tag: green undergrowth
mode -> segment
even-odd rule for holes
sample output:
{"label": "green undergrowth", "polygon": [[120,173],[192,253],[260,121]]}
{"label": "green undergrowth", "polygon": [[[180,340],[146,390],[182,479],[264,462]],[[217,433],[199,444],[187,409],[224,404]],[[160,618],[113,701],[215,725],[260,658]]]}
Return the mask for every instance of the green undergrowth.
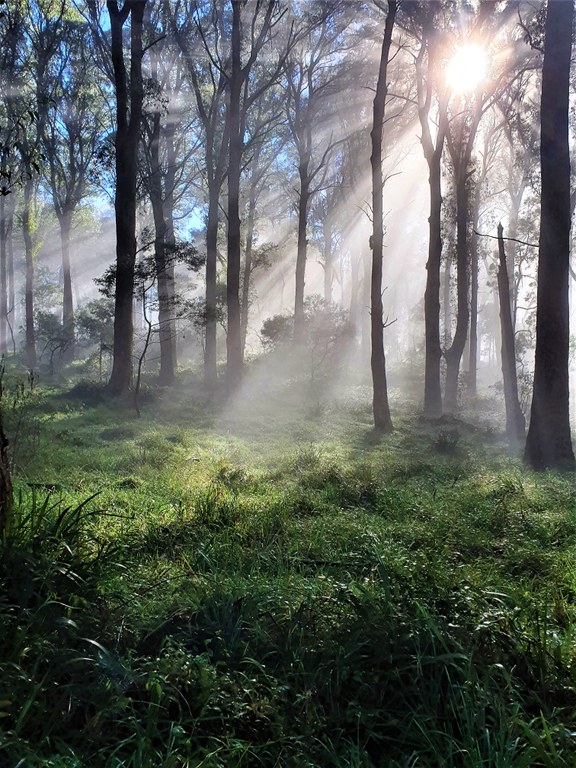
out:
{"label": "green undergrowth", "polygon": [[432,424],[400,410],[394,435],[379,437],[370,431],[370,407],[363,390],[321,407],[304,405],[290,392],[219,405],[208,398],[164,396],[145,403],[140,418],[91,394],[82,398],[39,391],[6,414],[14,443],[16,510],[2,546],[0,570],[0,767],[169,768],[200,766],[494,767],[569,766],[576,765],[576,490],[570,477],[531,474],[506,454],[501,437],[487,426],[446,419]]}

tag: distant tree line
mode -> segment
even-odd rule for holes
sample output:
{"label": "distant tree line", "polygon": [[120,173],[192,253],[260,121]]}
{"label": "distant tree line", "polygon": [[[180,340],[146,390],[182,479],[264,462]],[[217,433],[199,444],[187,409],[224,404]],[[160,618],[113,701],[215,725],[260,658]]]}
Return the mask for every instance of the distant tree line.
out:
{"label": "distant tree line", "polygon": [[[88,342],[97,348],[100,377],[110,356],[109,393],[125,398],[132,392],[151,343],[156,350],[158,382],[170,387],[185,352],[183,328],[194,329],[205,385],[233,391],[241,381],[248,351],[259,336],[266,349],[277,330],[296,349],[310,342],[311,307],[333,318],[372,375],[375,429],[391,431],[385,347],[417,336],[412,350],[423,375],[423,414],[430,419],[456,413],[462,396],[476,397],[479,370],[487,356],[502,367],[509,439],[519,445],[525,437],[518,375],[535,354],[531,415],[525,454],[531,466],[574,468],[568,409],[570,225],[576,201],[568,151],[575,132],[569,114],[573,3],[560,0],[458,3],[449,0],[210,0],[7,0],[0,9],[0,352],[30,368],[74,365]],[[104,226],[97,212],[113,205],[115,249],[100,266],[101,299],[83,303],[74,285],[81,279],[87,232]],[[404,173],[419,192],[426,186],[427,220],[401,225],[393,178]],[[472,84],[450,81],[451,59],[474,46],[486,54],[486,71]],[[43,272],[46,231],[59,232],[60,267],[49,299],[50,276]],[[404,168],[417,149],[429,178],[412,179]],[[405,259],[408,266],[391,297],[385,290]],[[423,289],[411,308],[401,307],[413,282]],[[408,256],[419,249],[424,257],[418,276]],[[319,287],[311,289],[311,271],[323,270]]]}

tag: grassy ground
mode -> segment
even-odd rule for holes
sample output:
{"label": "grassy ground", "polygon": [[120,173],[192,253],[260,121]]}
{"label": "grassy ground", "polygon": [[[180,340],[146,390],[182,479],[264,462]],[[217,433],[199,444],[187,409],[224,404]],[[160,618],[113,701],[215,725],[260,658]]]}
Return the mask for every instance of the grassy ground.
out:
{"label": "grassy ground", "polygon": [[530,473],[507,455],[497,430],[486,421],[425,423],[407,405],[395,405],[396,432],[380,439],[372,435],[368,392],[361,387],[305,405],[298,387],[271,387],[253,382],[240,399],[218,406],[189,383],[144,401],[141,418],[104,402],[98,389],[84,386],[66,394],[38,390],[4,402],[13,445],[18,503],[14,524],[2,548],[0,568],[0,766],[69,768],[283,766],[559,767],[576,765],[576,634],[576,489],[571,478]]}

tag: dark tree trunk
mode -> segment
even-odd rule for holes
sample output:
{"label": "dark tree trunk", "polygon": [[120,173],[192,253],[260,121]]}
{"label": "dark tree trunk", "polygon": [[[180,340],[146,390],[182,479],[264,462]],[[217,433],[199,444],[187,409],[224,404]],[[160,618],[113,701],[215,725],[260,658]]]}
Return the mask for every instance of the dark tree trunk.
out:
{"label": "dark tree trunk", "polygon": [[397,7],[397,0],[389,0],[380,60],[379,73],[373,107],[373,125],[371,133],[372,205],[373,221],[372,250],[371,305],[371,366],[373,385],[373,406],[374,426],[377,431],[386,432],[392,431],[393,427],[389,409],[383,336],[382,272],[383,260],[383,179],[382,158],[383,130],[387,91],[387,68]]}
{"label": "dark tree trunk", "polygon": [[157,281],[158,297],[158,330],[160,349],[160,369],[159,382],[163,385],[171,385],[175,377],[175,360],[173,352],[173,338],[174,334],[172,318],[173,309],[173,302],[171,298],[171,287],[173,283],[172,255],[167,253],[167,240],[168,228],[165,216],[165,208],[162,189],[162,171],[160,159],[160,145],[161,119],[160,112],[155,112],[153,119],[150,146],[150,176],[149,189],[155,229],[154,248],[155,269]]}
{"label": "dark tree trunk", "polygon": [[429,243],[427,267],[427,277],[424,301],[425,327],[425,372],[424,395],[424,416],[435,418],[442,415],[441,364],[442,352],[440,338],[440,274],[442,249],[441,226],[441,209],[442,205],[440,160],[442,151],[440,146],[433,154],[429,163],[430,205],[429,228]]}
{"label": "dark tree trunk", "polygon": [[34,260],[31,224],[31,212],[34,187],[32,180],[27,180],[24,185],[24,197],[22,219],[22,228],[25,250],[25,351],[26,365],[31,369],[35,369],[37,364],[34,319]]}
{"label": "dark tree trunk", "polygon": [[468,195],[466,170],[467,162],[461,172],[456,174],[456,239],[457,305],[456,329],[450,348],[445,351],[446,369],[445,410],[451,414],[457,410],[458,402],[458,387],[460,364],[464,350],[468,333],[469,315],[468,295],[469,289],[469,271],[467,234],[468,224]]}
{"label": "dark tree trunk", "polygon": [[301,342],[304,334],[304,306],[305,276],[307,257],[307,229],[308,209],[310,198],[310,182],[308,176],[309,159],[301,158],[299,168],[300,190],[299,188],[298,211],[297,256],[296,260],[295,283],[294,335],[295,343]]}
{"label": "dark tree trunk", "polygon": [[7,223],[6,198],[4,195],[0,195],[0,355],[5,355],[7,351],[7,323],[8,301],[7,277],[8,243],[7,244],[8,227]]}
{"label": "dark tree trunk", "polygon": [[[116,230],[116,276],[113,353],[113,364],[108,390],[115,395],[125,395],[130,390],[133,366],[133,311],[134,277],[136,254],[136,198],[138,145],[142,116],[143,93],[142,70],[142,35],[143,17],[146,0],[126,0],[119,11],[117,0],[107,0],[111,26],[112,52],[116,98],[116,114],[117,120],[115,144],[116,187],[115,202]],[[122,29],[127,17],[131,14],[131,26],[130,77],[128,82],[124,59]]]}
{"label": "dark tree trunk", "polygon": [[[447,120],[447,107],[445,95],[439,98],[437,134],[434,141],[430,129],[430,112],[432,100],[435,67],[434,52],[429,39],[431,18],[427,23],[416,65],[419,109],[418,110],[423,151],[429,170],[430,205],[429,221],[429,236],[426,286],[424,299],[425,343],[424,416],[435,418],[442,415],[441,368],[442,350],[440,336],[440,293],[441,283],[440,276],[442,252],[441,221],[442,202],[441,173],[441,162],[445,140]],[[423,72],[423,58],[428,53],[427,78]]]}
{"label": "dark tree trunk", "polygon": [[167,158],[167,167],[163,207],[163,216],[165,224],[165,248],[169,256],[165,260],[165,265],[163,275],[163,299],[160,333],[161,356],[160,365],[160,383],[171,386],[175,379],[177,364],[177,358],[175,306],[176,295],[175,286],[175,269],[173,256],[176,244],[174,228],[174,192],[176,185],[176,176],[177,162],[174,141],[175,124],[171,121],[166,127],[165,131]]}
{"label": "dark tree trunk", "polygon": [[574,470],[576,466],[571,439],[569,415],[569,316],[568,291],[570,237],[569,85],[574,3],[561,0],[549,0],[547,8],[541,101],[541,208],[537,299],[535,369],[530,423],[525,450],[525,460],[532,468],[540,470],[548,468]]}
{"label": "dark tree trunk", "polygon": [[243,142],[240,111],[242,84],[241,49],[241,17],[242,0],[231,0],[233,12],[231,47],[230,97],[229,101],[230,133],[228,180],[227,292],[227,388],[232,391],[240,383],[242,371],[241,321],[240,310],[241,230],[239,210],[240,183]]}
{"label": "dark tree trunk", "polygon": [[10,526],[13,513],[13,490],[8,453],[8,440],[5,434],[1,411],[0,412],[0,542],[2,542],[10,531]]}
{"label": "dark tree trunk", "polygon": [[7,243],[7,266],[8,288],[8,296],[7,323],[10,334],[12,346],[12,352],[15,357],[16,354],[16,344],[14,330],[16,323],[15,283],[14,264],[14,248],[12,236],[13,228],[13,216],[10,216],[7,221],[6,233]]}
{"label": "dark tree trunk", "polygon": [[209,193],[206,238],[206,317],[204,374],[205,382],[208,387],[215,387],[217,380],[217,252],[218,228],[219,192],[219,188],[214,184],[210,186]]}
{"label": "dark tree trunk", "polygon": [[498,288],[500,312],[501,336],[501,352],[506,418],[506,432],[510,442],[514,447],[519,445],[525,440],[525,420],[519,403],[516,364],[515,341],[510,300],[510,289],[502,225],[498,224],[498,247],[499,253]]}
{"label": "dark tree trunk", "polygon": [[[471,267],[470,310],[469,353],[469,362],[467,388],[469,395],[475,396],[477,392],[478,343],[478,273],[479,269],[478,246],[478,237],[473,232],[470,238],[470,263]],[[474,196],[474,204],[472,214],[473,229],[476,229],[478,220],[479,202],[479,185],[477,185]]]}
{"label": "dark tree trunk", "polygon": [[62,259],[63,289],[63,312],[62,317],[64,338],[65,344],[63,351],[63,358],[64,362],[70,362],[74,360],[75,356],[75,336],[73,298],[70,255],[72,215],[72,210],[65,210],[58,216],[59,222],[61,239]]}
{"label": "dark tree trunk", "polygon": [[241,307],[241,334],[242,358],[244,360],[248,321],[250,298],[250,287],[252,271],[252,261],[257,192],[259,169],[258,162],[260,154],[260,150],[258,147],[253,160],[253,168],[249,194],[245,240],[245,254],[242,286]]}

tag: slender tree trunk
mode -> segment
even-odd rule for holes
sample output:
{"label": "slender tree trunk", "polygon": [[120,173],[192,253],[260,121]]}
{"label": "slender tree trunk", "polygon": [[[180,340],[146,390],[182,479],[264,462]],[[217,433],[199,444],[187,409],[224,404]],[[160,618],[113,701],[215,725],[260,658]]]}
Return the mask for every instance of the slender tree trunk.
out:
{"label": "slender tree trunk", "polygon": [[8,309],[7,278],[7,260],[8,256],[7,237],[8,230],[6,212],[6,199],[4,195],[0,195],[0,355],[5,355],[7,351],[7,313]]}
{"label": "slender tree trunk", "polygon": [[456,245],[457,295],[457,313],[455,334],[450,348],[445,351],[446,373],[445,410],[450,413],[454,413],[457,409],[458,403],[458,387],[460,364],[464,350],[468,333],[469,315],[468,295],[469,291],[469,274],[467,233],[468,217],[467,162],[456,177],[456,231],[457,241]]}
{"label": "slender tree trunk", "polygon": [[243,145],[240,110],[242,83],[241,58],[241,16],[242,0],[231,0],[233,11],[231,49],[230,99],[229,104],[230,132],[228,180],[227,304],[227,385],[229,392],[240,384],[242,372],[241,324],[239,289],[240,290],[241,253],[241,225],[239,211],[240,182]]}
{"label": "slender tree trunk", "polygon": [[[442,349],[440,335],[440,318],[441,262],[442,256],[441,217],[442,206],[441,163],[447,128],[447,92],[442,93],[438,99],[438,127],[436,135],[433,140],[430,124],[430,116],[437,63],[435,57],[436,46],[429,41],[433,31],[434,6],[431,6],[432,16],[426,19],[420,50],[416,59],[419,122],[421,127],[421,142],[429,173],[430,206],[429,211],[429,234],[426,287],[424,299],[425,343],[424,416],[437,419],[442,413],[441,368]],[[423,64],[427,53],[427,77],[424,76]]]}
{"label": "slender tree trunk", "polygon": [[373,406],[374,426],[377,431],[386,432],[392,431],[393,427],[389,409],[383,336],[382,272],[383,260],[383,189],[384,185],[382,163],[383,130],[387,91],[387,68],[397,7],[397,0],[388,0],[388,10],[381,52],[379,72],[373,107],[373,125],[371,133],[372,204],[373,220],[372,253],[371,302],[371,338],[372,342],[371,363],[373,386]]}
{"label": "slender tree trunk", "polygon": [[31,369],[35,369],[37,364],[34,319],[34,262],[32,228],[31,220],[34,185],[30,179],[24,183],[24,198],[22,218],[22,228],[25,250],[25,351],[26,365]]}
{"label": "slender tree trunk", "polygon": [[442,205],[441,182],[441,148],[432,155],[429,164],[430,204],[429,229],[429,243],[427,267],[427,277],[424,301],[425,327],[425,372],[424,395],[424,416],[431,418],[436,418],[442,415],[441,371],[441,362],[442,352],[440,338],[440,276],[442,249],[441,226],[441,209]]}
{"label": "slender tree trunk", "polygon": [[301,159],[299,167],[300,190],[298,204],[298,218],[297,251],[295,278],[294,334],[294,341],[299,344],[303,339],[305,322],[304,311],[305,276],[307,257],[307,229],[308,209],[310,198],[310,183],[308,177],[308,170],[309,160]]}
{"label": "slender tree trunk", "polygon": [[241,333],[242,359],[244,359],[246,341],[248,325],[250,287],[252,271],[252,260],[255,218],[256,212],[256,198],[258,178],[257,176],[259,151],[257,151],[254,161],[255,165],[252,175],[250,187],[248,206],[246,225],[245,246],[245,255],[242,285],[241,308]]}
{"label": "slender tree trunk", "polygon": [[7,251],[7,266],[8,288],[8,305],[6,318],[12,345],[12,354],[16,356],[16,342],[14,333],[14,329],[17,318],[16,313],[15,290],[14,259],[14,248],[12,235],[13,231],[13,207],[12,214],[8,217],[6,229]]}
{"label": "slender tree trunk", "polygon": [[[136,250],[136,197],[138,144],[141,124],[143,97],[142,66],[142,31],[143,17],[146,0],[126,0],[120,12],[116,0],[107,0],[111,23],[112,55],[115,78],[117,127],[115,141],[116,186],[115,203],[116,225],[116,276],[113,353],[113,364],[108,390],[115,395],[125,395],[130,390],[133,366],[133,305]],[[129,14],[131,15],[130,36],[131,42],[130,65],[130,82],[128,88],[123,49],[123,25]]]}
{"label": "slender tree trunk", "polygon": [[[467,386],[469,395],[474,397],[477,392],[478,341],[478,291],[479,287],[478,282],[479,261],[478,254],[478,237],[473,232],[470,238],[470,260],[471,268],[470,311],[469,350],[469,360],[468,379]],[[473,229],[477,229],[480,199],[480,186],[478,183],[475,190],[473,206],[471,217],[473,224]]]}
{"label": "slender tree trunk", "polygon": [[8,454],[8,440],[5,433],[2,418],[2,414],[0,410],[0,542],[2,542],[10,531],[11,524],[13,513],[13,488],[10,470],[10,464]]}
{"label": "slender tree trunk", "polygon": [[549,0],[547,8],[541,101],[541,207],[537,301],[535,368],[530,424],[525,449],[525,460],[532,468],[540,470],[548,468],[574,470],[576,466],[571,440],[569,410],[569,315],[568,290],[570,239],[569,85],[574,3],[560,0]]}
{"label": "slender tree trunk", "polygon": [[371,355],[371,321],[370,308],[371,286],[371,275],[372,263],[371,252],[368,248],[362,255],[362,266],[363,270],[361,296],[361,346],[362,360],[368,363]]}
{"label": "slender tree trunk", "polygon": [[160,369],[159,382],[163,385],[172,385],[175,375],[175,362],[173,354],[173,338],[172,317],[173,307],[170,298],[170,259],[167,253],[167,225],[165,217],[165,208],[162,191],[162,171],[160,159],[160,145],[161,117],[159,111],[154,114],[150,146],[151,169],[150,188],[150,196],[155,230],[154,247],[155,270],[157,279],[158,301],[158,329],[160,349]]}
{"label": "slender tree trunk", "polygon": [[174,192],[176,184],[176,174],[177,162],[174,141],[175,123],[170,121],[165,130],[167,157],[167,167],[163,208],[163,216],[165,223],[165,246],[168,256],[165,260],[163,287],[164,299],[164,309],[162,320],[160,340],[161,348],[160,375],[160,382],[170,386],[175,380],[177,365],[177,335],[175,311],[176,310],[175,269],[173,256],[176,244],[174,225]]}
{"label": "slender tree trunk", "polygon": [[506,432],[511,445],[518,446],[525,440],[525,420],[519,403],[516,364],[515,341],[510,300],[510,290],[503,236],[503,229],[500,223],[497,230],[498,234],[499,266],[498,273],[498,288],[500,311],[501,337],[501,352],[506,418]]}
{"label": "slender tree trunk", "polygon": [[61,239],[62,259],[63,289],[63,311],[62,318],[65,343],[65,347],[63,351],[63,358],[64,362],[70,362],[74,360],[75,356],[75,351],[74,347],[75,337],[73,297],[71,271],[70,252],[72,217],[72,210],[66,209],[58,216],[59,222]]}
{"label": "slender tree trunk", "polygon": [[324,259],[324,299],[327,304],[332,304],[332,290],[334,274],[332,238],[332,223],[330,215],[326,214],[323,220]]}
{"label": "slender tree trunk", "polygon": [[217,381],[217,253],[218,227],[219,191],[218,185],[210,184],[206,233],[206,318],[205,341],[204,376],[206,386],[212,388],[216,385]]}

